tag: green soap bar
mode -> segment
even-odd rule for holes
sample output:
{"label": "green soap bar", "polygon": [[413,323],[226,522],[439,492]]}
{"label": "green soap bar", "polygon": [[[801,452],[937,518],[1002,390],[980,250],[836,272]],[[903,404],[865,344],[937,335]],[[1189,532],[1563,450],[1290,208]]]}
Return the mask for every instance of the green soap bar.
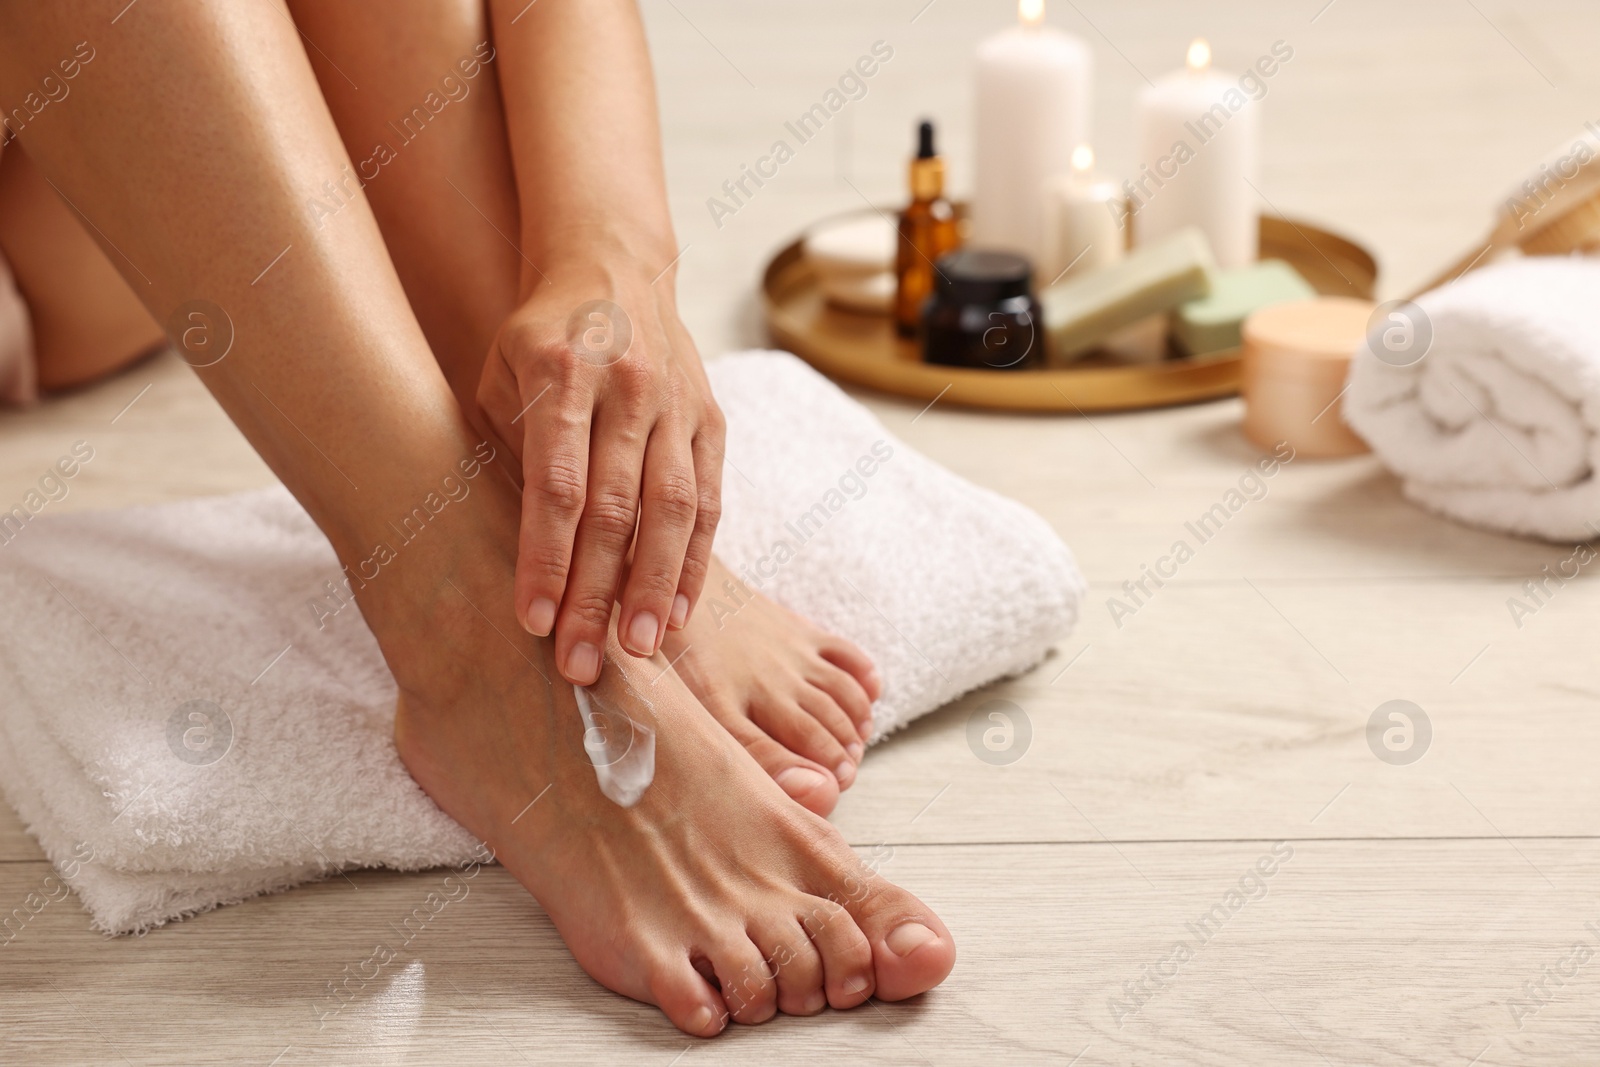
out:
{"label": "green soap bar", "polygon": [[1254,311],[1267,306],[1315,297],[1317,292],[1288,264],[1280,260],[1266,260],[1244,267],[1221,272],[1213,280],[1213,288],[1209,295],[1185,303],[1172,314],[1171,329],[1173,339],[1189,355],[1200,355],[1240,347],[1242,322]]}
{"label": "green soap bar", "polygon": [[1215,265],[1207,240],[1198,228],[1187,227],[1157,242],[1135,248],[1125,258],[1045,289],[1039,296],[1051,352],[1056,360],[1067,360],[1082,355],[1120,329],[1209,293]]}

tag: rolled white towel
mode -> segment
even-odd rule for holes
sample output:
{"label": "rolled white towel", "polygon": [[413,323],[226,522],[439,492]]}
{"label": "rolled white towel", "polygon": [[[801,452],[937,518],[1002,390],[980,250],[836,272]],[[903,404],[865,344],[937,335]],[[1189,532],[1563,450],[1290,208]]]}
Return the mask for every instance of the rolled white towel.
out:
{"label": "rolled white towel", "polygon": [[1402,479],[1405,495],[1424,506],[1475,526],[1554,541],[1587,541],[1600,535],[1600,286],[1600,261],[1577,257],[1521,259],[1483,269],[1418,299],[1420,332],[1431,328],[1432,341],[1422,358],[1401,367],[1377,358],[1371,337],[1353,362],[1343,409],[1345,420]]}

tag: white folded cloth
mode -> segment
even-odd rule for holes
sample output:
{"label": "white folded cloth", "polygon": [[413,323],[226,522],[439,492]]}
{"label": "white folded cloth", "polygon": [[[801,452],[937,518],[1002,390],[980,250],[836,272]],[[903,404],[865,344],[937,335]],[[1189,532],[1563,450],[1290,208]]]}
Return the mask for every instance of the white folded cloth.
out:
{"label": "white folded cloth", "polygon": [[[35,519],[0,550],[0,788],[104,932],[128,932],[351,868],[461,865],[481,856],[478,843],[416,787],[397,757],[391,739],[395,686],[355,605],[332,612],[326,584],[341,575],[333,550],[296,502],[280,489],[151,507]],[[876,738],[986,682],[1034,665],[1074,624],[1083,586],[1068,549],[1036,513],[949,473],[894,438],[871,414],[793,356],[760,351],[718,360],[707,369],[729,424],[723,519],[716,551],[754,587],[860,645],[878,663],[885,686],[875,710]],[[730,591],[710,589],[707,602],[738,610]]]}
{"label": "white folded cloth", "polygon": [[1489,266],[1416,300],[1432,333],[1431,346],[1419,361],[1399,367],[1374,356],[1370,337],[1353,361],[1343,408],[1344,419],[1402,479],[1405,495],[1428,508],[1475,526],[1554,541],[1589,541],[1600,532],[1600,292],[1600,262],[1580,257],[1535,257]]}

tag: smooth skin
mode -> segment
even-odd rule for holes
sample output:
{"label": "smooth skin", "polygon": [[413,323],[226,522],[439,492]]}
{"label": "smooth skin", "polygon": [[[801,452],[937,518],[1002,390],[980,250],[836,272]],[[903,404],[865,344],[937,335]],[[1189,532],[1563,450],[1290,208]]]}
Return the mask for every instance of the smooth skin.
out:
{"label": "smooth skin", "polygon": [[[521,313],[520,286],[537,274],[507,235],[524,230],[503,105],[494,87],[511,62],[502,50],[472,78],[457,76],[439,116],[379,166],[374,146],[399,142],[394,124],[467,57],[481,54],[490,32],[480,3],[401,0],[380,14],[366,4],[294,2],[290,4],[298,27],[318,46],[307,51],[330,111],[365,184],[364,190],[411,304],[452,389],[469,413],[475,410],[481,383],[499,373],[491,352],[509,317]],[[795,800],[825,816],[854,780],[870,730],[870,710],[882,687],[871,661],[851,643],[821,630],[751,590],[742,590],[739,597],[750,602],[732,621],[714,620],[708,607],[698,602],[687,623],[660,631],[655,621],[644,628],[666,651],[690,689]],[[674,282],[670,271],[654,281],[654,298],[670,311]],[[721,591],[734,576],[712,557],[712,586]],[[524,417],[546,418],[545,396]],[[619,614],[618,636],[627,637],[626,607]],[[494,435],[481,416],[474,423]]]}
{"label": "smooth skin", "polygon": [[95,381],[140,355],[166,345],[167,338],[72,211],[21,150],[0,150],[0,244],[29,310],[40,388],[48,391],[68,389]]}
{"label": "smooth skin", "polygon": [[[636,808],[623,810],[601,796],[582,748],[574,699],[556,671],[560,641],[528,635],[515,581],[525,516],[514,476],[490,474],[434,528],[439,536],[405,548],[356,594],[400,687],[395,740],[410,770],[441,806],[487,842],[549,912],[582,966],[611,989],[658,1005],[684,1031],[709,1037],[732,1019],[916,995],[944,979],[955,961],[950,934],[926,906],[863,866],[832,827],[792,802],[655,654],[648,660],[625,653],[613,633],[606,636],[602,694],[637,718],[654,718],[658,739],[656,784]],[[389,517],[409,511],[481,445],[434,357],[363,194],[320,225],[305,200],[351,165],[290,18],[268,0],[222,5],[182,0],[124,5],[74,0],[0,8],[0,101],[19,101],[79,40],[94,39],[98,58],[75,79],[72,97],[29,123],[20,143],[41,174],[92,224],[103,251],[157,322],[196,298],[224,307],[235,332],[227,357],[196,372],[311,515],[347,565],[370,557]]]}
{"label": "smooth skin", "polygon": [[[391,7],[386,18],[356,4],[295,4],[296,25],[341,57],[337,67],[316,47],[308,53],[355,168],[308,200],[308,210],[321,225],[335,224],[346,197],[365,193],[418,321],[455,395],[479,429],[487,425],[475,402],[487,355],[501,326],[518,306],[518,274],[525,264],[509,235],[519,232],[519,207],[493,62],[477,62],[487,39],[486,15],[478,5],[411,0]],[[712,587],[743,605],[732,623],[714,617],[708,602],[698,603],[684,629],[668,629],[662,646],[692,691],[790,795],[817,814],[828,815],[856,776],[880,684],[873,666],[858,649],[744,587],[713,556]],[[90,383],[165,342],[165,335],[91,237],[92,232],[18,147],[0,157],[0,242],[32,313],[40,377],[46,390]],[[447,93],[443,121],[427,123],[401,142],[390,116],[407,116],[428,91]],[[392,141],[404,146],[391,157],[374,150]],[[438,72],[456,72],[447,83]]]}

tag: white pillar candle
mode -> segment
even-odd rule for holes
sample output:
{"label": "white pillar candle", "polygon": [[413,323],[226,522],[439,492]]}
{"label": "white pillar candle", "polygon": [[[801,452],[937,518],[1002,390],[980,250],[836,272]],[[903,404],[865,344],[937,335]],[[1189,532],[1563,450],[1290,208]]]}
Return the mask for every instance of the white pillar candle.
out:
{"label": "white pillar candle", "polygon": [[1039,287],[1110,264],[1121,258],[1125,250],[1125,233],[1121,223],[1126,213],[1123,190],[1111,180],[1094,172],[1094,155],[1089,145],[1080,145],[1073,153],[1071,170],[1048,181],[1046,189],[1042,249],[1036,283]]}
{"label": "white pillar candle", "polygon": [[1029,257],[1037,264],[1042,251],[1042,223],[1045,180],[1069,170],[1072,149],[1089,141],[1092,59],[1088,45],[1078,38],[1043,24],[1044,0],[1019,0],[1020,24],[981,41],[977,51],[975,129],[976,159],[969,242],[974,246],[1012,251]]}
{"label": "white pillar candle", "polygon": [[1258,173],[1259,105],[1233,80],[1210,69],[1210,48],[1203,39],[1191,43],[1186,68],[1165,76],[1139,93],[1137,117],[1140,168],[1126,184],[1136,245],[1158,240],[1184,227],[1197,225],[1209,240],[1219,267],[1226,269],[1248,265],[1258,256]]}

